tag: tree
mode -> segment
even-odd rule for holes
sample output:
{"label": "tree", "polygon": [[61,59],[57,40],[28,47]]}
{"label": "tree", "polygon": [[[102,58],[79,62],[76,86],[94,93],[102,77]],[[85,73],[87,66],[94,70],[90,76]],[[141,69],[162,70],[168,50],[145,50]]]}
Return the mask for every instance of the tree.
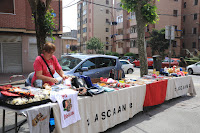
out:
{"label": "tree", "polygon": [[135,12],[136,16],[137,28],[137,41],[139,53],[140,65],[140,76],[147,75],[148,73],[147,56],[146,51],[146,47],[144,42],[145,38],[145,32],[144,34],[145,29],[144,29],[147,24],[150,23],[155,23],[158,18],[158,16],[156,12],[156,8],[157,9],[154,3],[154,0],[121,0],[121,7],[129,12]]}
{"label": "tree", "polygon": [[165,39],[165,29],[158,30],[154,29],[153,29],[151,33],[150,31],[150,36],[151,36],[148,42],[149,43],[152,50],[152,55],[156,54],[154,53],[156,52],[163,57],[165,56],[164,54],[165,50],[169,48],[169,40]]}
{"label": "tree", "polygon": [[104,46],[104,44],[100,41],[101,40],[95,37],[93,37],[85,44],[87,45],[87,49],[88,49],[92,50],[92,54],[94,49],[96,53],[102,50]]}
{"label": "tree", "polygon": [[54,21],[54,17],[52,13],[54,12],[53,9],[50,9],[50,4],[52,0],[28,0],[31,7],[32,13],[34,17],[35,29],[36,33],[37,43],[38,55],[40,55],[42,53],[43,45],[46,41],[46,37],[49,35],[50,36],[55,40],[55,38],[53,38],[53,34],[52,33],[55,27]]}

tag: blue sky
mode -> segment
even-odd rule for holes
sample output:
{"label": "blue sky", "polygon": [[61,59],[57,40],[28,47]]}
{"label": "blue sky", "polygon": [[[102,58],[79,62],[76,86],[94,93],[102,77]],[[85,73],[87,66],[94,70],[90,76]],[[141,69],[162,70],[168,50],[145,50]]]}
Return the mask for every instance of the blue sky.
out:
{"label": "blue sky", "polygon": [[[78,1],[80,0],[63,0],[63,4],[62,2],[63,8],[63,17],[62,16],[63,20],[63,32],[67,32],[71,30],[77,29],[77,4],[74,5],[70,7],[68,7],[66,6],[69,6],[77,2]],[[67,8],[65,8],[63,7],[67,7]]]}

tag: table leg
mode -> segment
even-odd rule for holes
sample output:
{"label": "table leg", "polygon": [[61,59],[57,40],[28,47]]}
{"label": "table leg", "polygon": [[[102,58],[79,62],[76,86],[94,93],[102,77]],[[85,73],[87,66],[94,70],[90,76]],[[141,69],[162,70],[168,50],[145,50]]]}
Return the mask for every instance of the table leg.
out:
{"label": "table leg", "polygon": [[17,133],[17,112],[15,112],[15,133]]}
{"label": "table leg", "polygon": [[3,122],[2,129],[2,133],[6,132],[5,131],[5,109],[3,109]]}

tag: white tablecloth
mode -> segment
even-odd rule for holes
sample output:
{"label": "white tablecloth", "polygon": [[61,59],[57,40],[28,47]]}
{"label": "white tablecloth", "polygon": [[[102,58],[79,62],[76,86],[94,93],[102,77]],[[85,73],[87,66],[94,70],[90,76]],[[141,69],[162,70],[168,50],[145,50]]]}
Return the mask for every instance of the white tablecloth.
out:
{"label": "white tablecloth", "polygon": [[53,107],[55,122],[55,132],[58,133],[66,132],[71,133],[89,133],[102,132],[115,125],[127,120],[132,117],[136,114],[141,111],[143,111],[143,105],[146,91],[146,87],[147,86],[143,85],[141,86],[137,86],[126,88],[116,91],[112,92],[108,92],[97,95],[95,95],[92,97],[83,97],[78,100],[79,107],[79,111],[81,118],[81,120],[76,123],[71,125],[66,128],[61,129],[60,110],[58,104],[54,105]]}
{"label": "white tablecloth", "polygon": [[166,95],[166,99],[164,100],[170,100],[170,99],[185,95],[188,93],[192,96],[195,96],[196,94],[196,92],[194,86],[193,81],[191,76],[183,76],[185,77],[180,77],[169,79],[168,82]]}

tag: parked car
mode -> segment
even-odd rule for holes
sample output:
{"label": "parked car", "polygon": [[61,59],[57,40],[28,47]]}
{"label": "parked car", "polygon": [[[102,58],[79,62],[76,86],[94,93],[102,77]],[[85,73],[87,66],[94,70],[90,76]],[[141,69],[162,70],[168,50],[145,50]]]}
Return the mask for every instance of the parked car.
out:
{"label": "parked car", "polygon": [[[63,70],[65,75],[69,75],[78,76],[83,75],[88,76],[91,78],[96,78],[105,77],[105,78],[109,77],[109,74],[112,69],[123,72],[122,73],[122,78],[126,77],[125,76],[122,66],[118,58],[119,57],[114,56],[104,55],[87,55],[79,54],[76,54],[72,55],[66,55],[61,57],[58,61],[60,64]],[[56,72],[54,75],[55,78],[61,79],[61,78]]]}
{"label": "parked car", "polygon": [[122,64],[122,68],[124,71],[124,73],[131,74],[134,72],[134,65],[132,64],[127,60],[120,60],[121,64]]}
{"label": "parked car", "polygon": [[[171,66],[175,66],[173,65],[178,66],[180,61],[178,58],[171,58]],[[167,67],[169,67],[169,59],[166,59],[162,61],[162,68]]]}
{"label": "parked car", "polygon": [[[153,67],[153,58],[149,57],[147,57],[148,67]],[[134,66],[139,67],[140,65],[140,60],[137,60],[133,61]]]}
{"label": "parked car", "polygon": [[127,60],[131,63],[133,63],[134,59],[135,60],[133,56],[124,56],[119,59],[121,60]]}
{"label": "parked car", "polygon": [[193,73],[200,74],[200,62],[197,62],[197,63],[187,66],[186,69],[187,70],[189,74],[195,74]]}

